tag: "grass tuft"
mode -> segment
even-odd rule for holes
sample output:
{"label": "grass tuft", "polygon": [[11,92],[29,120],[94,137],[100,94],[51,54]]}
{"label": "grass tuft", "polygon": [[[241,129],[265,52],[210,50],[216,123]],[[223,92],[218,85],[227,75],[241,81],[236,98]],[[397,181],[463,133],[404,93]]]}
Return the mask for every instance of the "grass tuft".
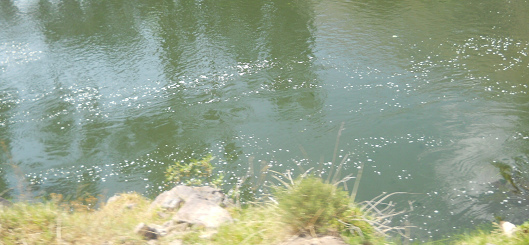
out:
{"label": "grass tuft", "polygon": [[349,207],[349,199],[347,193],[330,184],[324,184],[320,178],[312,177],[305,177],[297,180],[295,184],[290,188],[277,188],[275,194],[279,203],[279,208],[283,213],[283,221],[292,228],[294,232],[299,234],[316,236],[316,234],[326,234],[337,230],[339,225],[338,219],[343,219],[346,211]]}
{"label": "grass tuft", "polygon": [[235,210],[232,214],[234,218],[239,221],[235,224],[222,226],[214,237],[212,241],[215,244],[277,244],[286,239],[290,234],[283,221],[277,206],[271,203],[269,203],[262,206],[251,206],[247,208]]}

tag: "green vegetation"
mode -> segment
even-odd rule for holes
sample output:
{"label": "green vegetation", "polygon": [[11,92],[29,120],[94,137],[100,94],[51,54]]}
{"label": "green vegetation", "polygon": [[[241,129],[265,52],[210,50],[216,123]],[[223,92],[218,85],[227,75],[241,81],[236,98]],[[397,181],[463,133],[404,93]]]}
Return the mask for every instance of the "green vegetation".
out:
{"label": "green vegetation", "polygon": [[529,221],[517,227],[514,232],[510,237],[504,233],[499,225],[495,223],[496,229],[490,231],[486,231],[482,229],[479,229],[471,233],[463,235],[457,240],[452,244],[465,245],[484,245],[488,244],[517,245],[524,245],[529,244]]}
{"label": "green vegetation", "polygon": [[321,179],[313,176],[299,179],[296,184],[287,188],[278,188],[276,195],[279,203],[279,207],[284,214],[283,219],[296,233],[316,235],[329,233],[338,230],[340,226],[339,220],[344,218],[346,212],[349,207],[349,198],[347,193],[330,184],[323,183]]}
{"label": "green vegetation", "polygon": [[232,210],[232,216],[238,221],[233,225],[226,225],[219,228],[218,233],[209,240],[198,240],[190,241],[190,244],[277,244],[289,238],[291,235],[282,220],[277,208],[277,206],[270,203],[268,203],[261,206],[254,205],[243,209],[236,209]]}
{"label": "green vegetation", "polygon": [[[388,225],[388,218],[403,212],[395,212],[392,205],[387,203],[382,210],[391,210],[384,213],[376,207],[390,196],[398,193],[381,195],[372,200],[359,203],[353,202],[355,190],[351,195],[337,186],[345,180],[337,180],[338,168],[330,184],[319,177],[304,174],[296,179],[292,178],[290,173],[282,174],[272,171],[277,174],[274,178],[280,182],[282,186],[271,186],[272,192],[268,197],[270,201],[253,203],[242,208],[234,207],[228,209],[236,223],[223,225],[214,233],[201,227],[193,227],[185,232],[173,233],[167,236],[159,237],[157,244],[169,244],[177,238],[185,244],[279,244],[295,236],[316,237],[328,235],[342,238],[348,244],[393,244],[386,236],[389,231],[401,231],[404,227],[392,227]],[[0,244],[146,244],[144,238],[134,232],[134,228],[140,223],[161,224],[171,219],[171,215],[159,215],[160,210],[150,208],[151,201],[138,194],[120,194],[111,202],[98,204],[99,199],[89,196],[82,196],[75,200],[66,200],[59,194],[51,194],[49,201],[32,203],[19,202],[10,207],[0,207]],[[219,186],[223,177],[213,175],[212,157],[209,155],[200,160],[192,160],[188,163],[175,163],[166,170],[167,181],[176,184]],[[489,232],[478,230],[474,233],[461,236],[458,240],[438,242],[441,244],[529,244],[529,222],[516,228],[516,232],[511,236],[505,235],[500,229]],[[359,173],[355,184],[357,188],[361,173]]]}
{"label": "green vegetation", "polygon": [[292,233],[302,235],[308,235],[315,237],[322,235],[338,235],[354,244],[363,240],[372,240],[380,242],[384,241],[383,236],[386,234],[377,234],[375,230],[368,222],[369,217],[356,203],[350,203],[350,196],[344,191],[332,184],[324,183],[322,179],[313,176],[302,178],[298,178],[293,185],[288,185],[284,188],[276,188],[275,195],[277,198],[282,221],[288,226]]}
{"label": "green vegetation", "polygon": [[189,233],[182,237],[184,243],[193,244],[278,244],[294,236],[311,236],[315,237],[325,235],[340,236],[347,242],[351,244],[371,243],[376,244],[388,244],[383,235],[376,232],[365,219],[362,210],[349,202],[349,195],[332,184],[325,184],[321,178],[312,176],[304,178],[299,178],[286,187],[276,187],[274,193],[271,197],[275,202],[258,203],[242,209],[231,209],[231,214],[237,222],[220,227],[217,234],[208,239],[200,239],[200,233]]}
{"label": "green vegetation", "polygon": [[224,176],[220,174],[213,175],[214,166],[210,162],[215,158],[210,155],[208,155],[200,160],[195,159],[191,159],[189,163],[177,162],[167,168],[165,173],[166,179],[169,183],[178,184],[198,186],[201,185],[211,185],[216,187],[221,185]]}
{"label": "green vegetation", "polygon": [[[175,239],[180,239],[185,244],[278,244],[294,236],[316,236],[329,235],[342,237],[348,244],[392,244],[377,228],[376,215],[370,216],[369,212],[373,207],[368,201],[366,205],[350,203],[351,198],[349,194],[332,184],[325,183],[320,177],[309,176],[282,181],[283,186],[275,188],[269,202],[255,203],[244,208],[234,208],[228,209],[237,222],[221,226],[215,234],[204,236],[208,231],[198,227],[184,233],[179,233],[164,237],[160,237],[157,244],[168,244]],[[0,208],[0,244],[145,244],[145,240],[134,232],[134,227],[140,223],[162,224],[171,217],[162,218],[158,215],[159,209],[149,209],[151,201],[138,194],[122,194],[115,200],[109,203],[100,203],[96,210],[98,199],[89,196],[66,202],[59,194],[52,194],[49,201],[42,203],[16,203],[11,207]],[[438,244],[529,244],[529,222],[518,227],[512,236],[505,235],[500,229],[489,232],[481,230],[465,235],[454,241],[445,241]]]}
{"label": "green vegetation", "polygon": [[[328,235],[341,236],[353,245],[368,240],[376,244],[384,242],[384,238],[376,234],[366,222],[355,220],[361,209],[349,204],[349,196],[343,191],[330,184],[324,184],[320,178],[308,177],[295,180],[293,185],[282,188],[276,188],[274,199],[279,202],[256,203],[243,209],[235,208],[229,209],[236,222],[220,227],[217,233],[207,238],[201,238],[206,231],[199,228],[193,229],[189,232],[159,238],[159,244],[166,244],[175,239],[182,239],[185,244],[278,244],[295,235]],[[97,199],[90,197],[67,202],[63,200],[61,195],[52,195],[51,200],[44,203],[17,203],[11,208],[0,208],[0,235],[3,244],[101,244],[105,243],[122,244],[145,244],[140,236],[134,233],[134,227],[140,223],[162,224],[165,220],[159,217],[158,210],[149,210],[150,201],[137,194],[121,194],[118,199],[106,204],[100,204],[100,208],[94,209]],[[351,226],[361,229],[360,234],[353,231]]]}
{"label": "green vegetation", "polygon": [[[364,208],[353,202],[355,190],[352,197],[346,192],[336,186],[346,180],[337,180],[344,160],[333,176],[331,183],[325,182],[319,177],[302,175],[294,181],[289,173],[271,176],[282,183],[283,187],[273,186],[268,200],[228,209],[236,223],[223,225],[213,234],[202,227],[193,227],[185,232],[173,233],[158,238],[157,244],[168,244],[177,239],[181,240],[186,244],[279,244],[295,236],[310,236],[314,237],[326,235],[341,237],[350,244],[387,244],[384,232],[372,226],[379,224],[376,218],[372,218],[367,214],[376,207],[372,206]],[[149,206],[151,201],[134,192],[133,194],[121,194],[108,203],[99,202],[97,198],[83,195],[75,200],[65,200],[61,194],[50,194],[49,201],[32,203],[24,202],[15,203],[12,207],[0,207],[0,244],[146,244],[144,238],[134,232],[135,228],[139,223],[154,224],[162,224],[170,219],[172,215],[160,215],[160,209],[154,209]],[[166,181],[172,185],[180,184],[197,186],[202,185],[220,186],[225,176],[213,172],[214,168],[211,162],[214,158],[208,155],[199,160],[193,159],[188,162],[176,162],[167,168],[165,173]],[[245,184],[249,184],[249,176],[245,176],[231,191],[233,199],[241,199],[245,190]],[[264,183],[268,166],[262,166],[260,178],[248,188],[254,189]],[[354,190],[357,189],[360,172]],[[21,174],[20,182],[25,181]]]}
{"label": "green vegetation", "polygon": [[137,194],[122,194],[116,201],[107,204],[96,210],[78,201],[70,202],[63,202],[60,198],[42,203],[16,203],[10,208],[0,208],[0,244],[102,244],[106,243],[123,244],[143,244],[144,242],[139,236],[133,233],[134,227],[141,222],[163,222],[152,212],[148,212],[149,200]]}

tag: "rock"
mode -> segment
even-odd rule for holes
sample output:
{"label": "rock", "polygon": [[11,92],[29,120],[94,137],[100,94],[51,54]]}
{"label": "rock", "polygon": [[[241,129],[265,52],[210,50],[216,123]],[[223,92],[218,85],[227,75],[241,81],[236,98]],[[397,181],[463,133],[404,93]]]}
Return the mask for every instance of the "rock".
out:
{"label": "rock", "polygon": [[162,207],[167,210],[178,210],[174,215],[171,221],[166,222],[161,226],[140,224],[136,228],[136,232],[140,234],[147,239],[155,239],[161,236],[165,236],[173,232],[185,232],[190,225],[195,226],[201,226],[205,228],[217,228],[222,224],[228,222],[233,222],[232,218],[228,211],[220,206],[232,205],[229,200],[220,190],[208,186],[202,187],[177,186],[157,196],[151,204],[150,208]]}
{"label": "rock", "polygon": [[173,220],[174,220],[180,223],[188,223],[194,225],[202,225],[208,228],[218,228],[222,224],[226,222],[232,222],[232,218],[228,211],[213,203],[203,199],[195,198],[185,203],[183,207],[174,215]]}
{"label": "rock", "polygon": [[157,226],[149,226],[143,223],[141,223],[135,228],[134,232],[137,233],[143,237],[144,239],[149,240],[157,239],[159,236],[163,235],[164,231]]}
{"label": "rock", "polygon": [[184,200],[188,201],[189,199],[196,198],[207,200],[216,204],[222,207],[226,207],[232,205],[231,201],[221,192],[221,190],[208,186],[204,186],[202,187],[195,187],[195,194],[191,193],[189,194],[191,194],[188,199],[184,198]]}
{"label": "rock", "polygon": [[174,188],[172,189],[164,192],[157,196],[153,202],[151,204],[151,209],[157,207],[161,207],[165,209],[170,211],[173,210],[178,209],[183,201],[183,199],[179,197],[178,192],[176,192]]}
{"label": "rock", "polygon": [[513,234],[516,230],[516,226],[513,224],[509,222],[503,221],[501,221],[500,224],[501,229],[505,235],[509,236],[509,237],[513,235]]}
{"label": "rock", "polygon": [[168,210],[174,210],[179,208],[183,203],[195,198],[207,200],[221,206],[226,206],[231,205],[231,203],[220,190],[208,186],[198,187],[194,187],[179,185],[168,191],[166,191],[157,196],[155,200],[151,204],[151,209],[158,206]]}
{"label": "rock", "polygon": [[177,213],[172,218],[178,223],[185,223],[193,225],[201,225],[207,228],[217,228],[223,223],[232,221],[231,215],[224,209],[220,206],[225,206],[231,204],[228,198],[219,190],[208,186],[198,187],[194,187],[179,185],[168,191],[166,191],[159,195],[151,204],[151,208],[158,207],[158,206],[168,210],[173,210],[178,209]]}

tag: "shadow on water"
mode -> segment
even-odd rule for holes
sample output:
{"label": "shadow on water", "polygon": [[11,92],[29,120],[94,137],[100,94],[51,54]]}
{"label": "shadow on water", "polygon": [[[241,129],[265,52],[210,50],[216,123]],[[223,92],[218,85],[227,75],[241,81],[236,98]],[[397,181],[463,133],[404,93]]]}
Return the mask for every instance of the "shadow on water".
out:
{"label": "shadow on water", "polygon": [[[322,122],[319,113],[322,109],[325,95],[312,65],[313,27],[313,10],[310,2],[298,1],[247,2],[243,1],[141,1],[134,4],[126,1],[84,2],[70,0],[56,1],[41,0],[23,5],[35,23],[36,33],[41,33],[46,53],[42,59],[47,65],[41,69],[21,68],[28,70],[27,77],[15,77],[16,89],[37,97],[30,104],[14,97],[1,102],[17,104],[6,109],[2,136],[17,135],[12,148],[16,159],[22,162],[25,170],[33,169],[32,177],[37,189],[67,191],[67,186],[82,186],[91,179],[95,182],[87,188],[93,191],[109,186],[101,183],[121,183],[128,187],[149,186],[154,189],[161,184],[166,163],[193,158],[218,149],[226,158],[226,171],[231,171],[233,175],[246,172],[247,158],[253,150],[243,146],[239,137],[253,138],[245,133],[241,136],[241,125],[250,123],[264,131],[267,121],[290,121],[309,116],[315,125]],[[132,184],[108,177],[131,170],[129,162],[142,161],[141,169],[129,174]],[[40,77],[39,86],[32,86],[31,77]],[[110,191],[122,191],[124,186],[114,185]],[[15,19],[16,13],[2,17]]]}
{"label": "shadow on water", "polygon": [[12,21],[14,22],[18,20],[17,15],[18,9],[15,5],[12,0],[8,0],[0,2],[0,20],[2,20],[1,24],[0,22],[0,27],[5,28],[7,28],[11,25],[7,24]]}
{"label": "shadow on water", "polygon": [[220,167],[231,176],[243,176],[248,166],[248,147],[243,147],[239,137],[245,137],[241,132],[241,125],[248,124],[262,131],[268,121],[277,118],[285,121],[302,118],[307,115],[316,114],[321,110],[324,98],[323,92],[319,88],[319,82],[311,66],[312,33],[310,3],[297,1],[291,3],[281,2],[205,1],[200,3],[192,2],[163,2],[148,9],[149,13],[156,22],[150,27],[162,49],[158,53],[164,67],[166,99],[162,102],[170,108],[168,117],[179,125],[176,141],[187,141],[191,138],[199,138],[208,141],[219,141],[220,154],[228,156],[226,166]]}
{"label": "shadow on water", "polygon": [[[312,28],[309,2],[257,2],[253,3],[234,1],[207,1],[199,4],[191,2],[166,2],[160,6],[157,29],[153,31],[158,37],[164,52],[159,55],[164,64],[164,72],[170,82],[181,81],[178,89],[171,89],[175,97],[171,99],[176,106],[184,101],[188,103],[213,103],[213,109],[203,109],[204,113],[217,117],[224,122],[229,121],[232,116],[232,108],[228,111],[218,110],[219,104],[226,104],[228,108],[238,107],[242,110],[251,113],[261,110],[241,95],[247,94],[257,100],[266,99],[271,100],[278,112],[289,119],[302,117],[307,114],[313,114],[321,109],[323,101],[318,79],[311,66]],[[227,122],[227,127],[234,124]]]}

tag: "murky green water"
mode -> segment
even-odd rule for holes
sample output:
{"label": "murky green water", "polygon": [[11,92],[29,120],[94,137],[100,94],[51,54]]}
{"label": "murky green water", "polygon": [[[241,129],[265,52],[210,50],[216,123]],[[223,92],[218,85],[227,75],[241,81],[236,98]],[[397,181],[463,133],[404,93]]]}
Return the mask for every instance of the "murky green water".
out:
{"label": "murky green water", "polygon": [[[345,126],[340,138],[336,163],[348,155],[343,174],[356,174],[359,166],[365,165],[357,200],[366,200],[385,192],[403,191],[420,194],[395,196],[394,200],[406,208],[412,199],[414,211],[395,220],[396,226],[407,220],[416,227],[411,233],[418,240],[437,239],[474,224],[489,223],[498,215],[516,224],[529,218],[527,194],[529,159],[529,2],[523,0],[417,1],[325,1],[159,0],[111,1],[89,0],[5,0],[0,2],[0,137],[11,156],[2,150],[0,160],[17,164],[37,194],[53,192],[71,194],[88,192],[108,196],[116,192],[137,191],[153,196],[163,188],[163,171],[169,163],[203,156],[210,153],[216,157],[217,170],[225,172],[229,184],[251,171],[257,174],[262,165],[270,165],[272,170],[300,172],[298,163],[304,168],[330,166],[340,125]],[[4,164],[0,175],[0,192],[17,186],[16,170]]]}

